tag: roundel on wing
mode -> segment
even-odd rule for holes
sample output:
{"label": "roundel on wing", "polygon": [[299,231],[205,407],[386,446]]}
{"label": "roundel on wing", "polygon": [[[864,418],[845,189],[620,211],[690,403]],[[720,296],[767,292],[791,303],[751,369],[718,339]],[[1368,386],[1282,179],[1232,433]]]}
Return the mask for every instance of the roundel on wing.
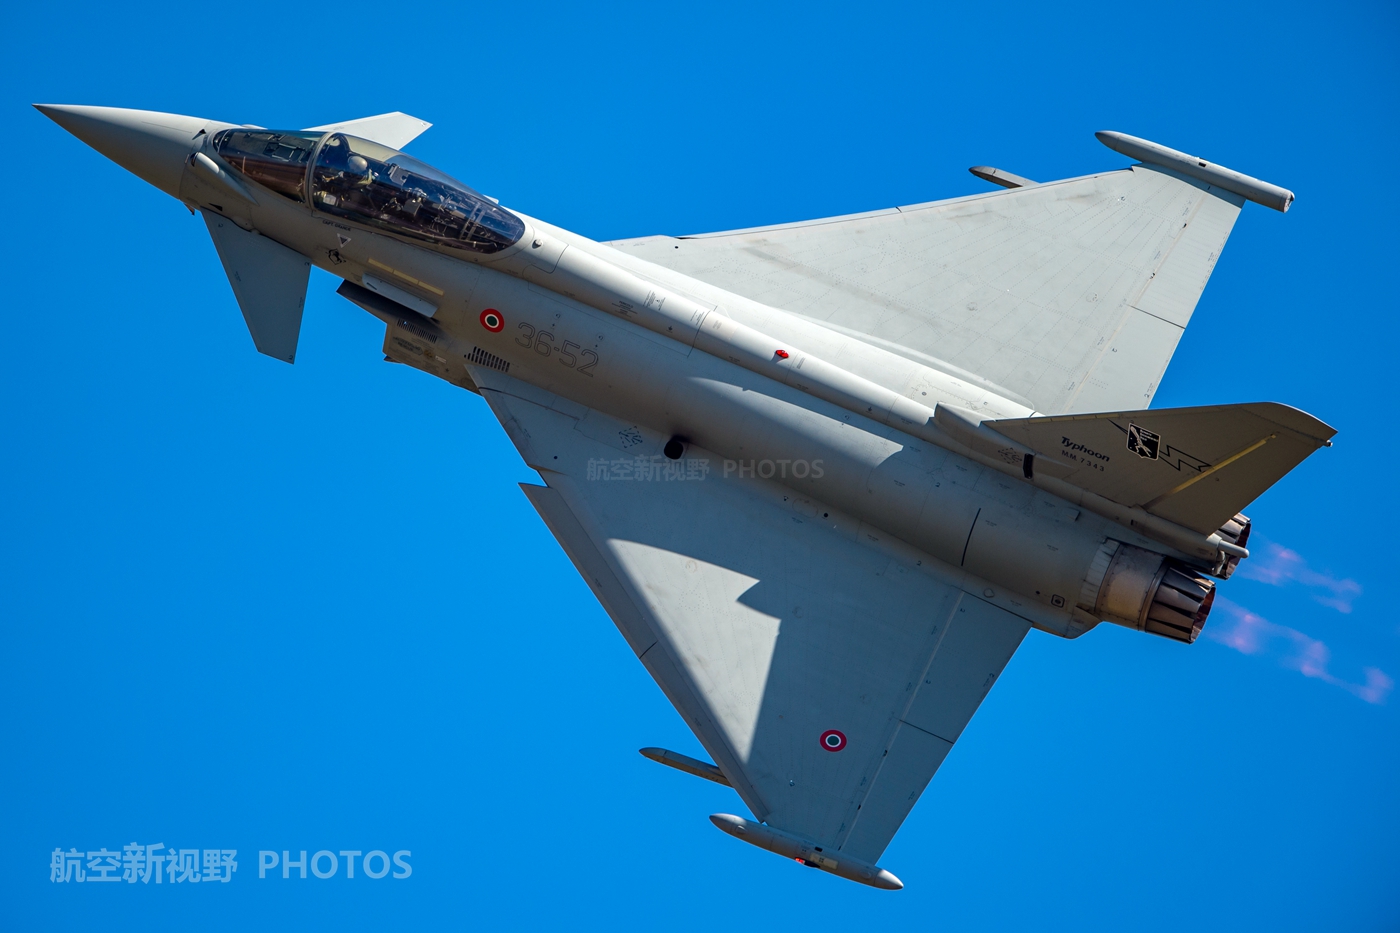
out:
{"label": "roundel on wing", "polygon": [[480,314],[480,321],[483,327],[489,331],[494,333],[498,333],[504,328],[504,320],[502,314],[494,308],[487,308]]}
{"label": "roundel on wing", "polygon": [[828,751],[835,752],[840,751],[845,748],[847,741],[846,736],[841,732],[837,730],[828,730],[822,734],[819,740],[822,748]]}

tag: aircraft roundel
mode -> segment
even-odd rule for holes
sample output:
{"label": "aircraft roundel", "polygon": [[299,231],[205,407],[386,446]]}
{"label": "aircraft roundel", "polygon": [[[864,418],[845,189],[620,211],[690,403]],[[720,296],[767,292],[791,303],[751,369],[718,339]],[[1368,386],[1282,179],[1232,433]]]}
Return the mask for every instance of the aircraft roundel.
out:
{"label": "aircraft roundel", "polygon": [[487,308],[480,314],[480,321],[483,327],[489,331],[494,333],[498,333],[504,328],[504,319],[501,313],[495,309],[491,308]]}
{"label": "aircraft roundel", "polygon": [[841,732],[837,730],[828,730],[821,735],[820,740],[821,747],[828,751],[835,752],[839,751],[845,748],[847,741],[846,736]]}

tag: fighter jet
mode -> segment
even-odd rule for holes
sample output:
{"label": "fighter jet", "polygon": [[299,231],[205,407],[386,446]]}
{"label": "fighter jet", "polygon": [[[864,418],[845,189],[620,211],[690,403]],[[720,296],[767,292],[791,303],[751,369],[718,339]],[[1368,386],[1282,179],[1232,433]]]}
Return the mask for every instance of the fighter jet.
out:
{"label": "fighter jet", "polygon": [[[882,889],[903,886],[878,860],[1029,629],[1073,640],[1105,621],[1190,645],[1202,631],[1217,588],[1247,556],[1251,522],[1240,511],[1336,432],[1300,410],[1272,402],[1167,409],[1148,407],[1245,201],[1287,212],[1292,192],[1156,143],[1110,131],[1097,137],[1134,164],[1042,184],[987,165],[970,171],[1000,187],[979,195],[751,229],[597,242],[506,207],[401,150],[430,124],[399,113],[304,129],[271,129],[133,109],[37,105],[62,128],[203,216],[258,351],[292,363],[312,265],[342,280],[337,293],[385,323],[384,356],[480,395],[541,481],[521,488],[629,644],[714,762],[647,747],[651,759],[734,789],[752,816],[712,815],[721,831],[814,868]],[[1243,361],[1222,352],[1210,377],[1229,381]]]}

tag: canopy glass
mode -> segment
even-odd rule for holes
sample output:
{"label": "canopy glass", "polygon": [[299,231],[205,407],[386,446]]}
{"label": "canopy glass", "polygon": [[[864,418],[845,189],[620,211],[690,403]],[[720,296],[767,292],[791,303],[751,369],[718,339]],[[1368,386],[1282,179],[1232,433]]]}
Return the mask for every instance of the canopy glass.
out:
{"label": "canopy glass", "polygon": [[[414,238],[482,253],[495,253],[518,242],[526,229],[520,218],[447,175],[399,151],[368,140],[342,134],[255,130],[224,130],[214,136],[214,148],[227,163],[251,179],[280,194],[333,215]],[[306,195],[309,174],[310,194]]]}
{"label": "canopy glass", "polygon": [[260,184],[295,201],[305,201],[305,184],[310,158],[324,133],[256,130],[223,130],[213,137],[214,148],[222,159],[235,169]]}

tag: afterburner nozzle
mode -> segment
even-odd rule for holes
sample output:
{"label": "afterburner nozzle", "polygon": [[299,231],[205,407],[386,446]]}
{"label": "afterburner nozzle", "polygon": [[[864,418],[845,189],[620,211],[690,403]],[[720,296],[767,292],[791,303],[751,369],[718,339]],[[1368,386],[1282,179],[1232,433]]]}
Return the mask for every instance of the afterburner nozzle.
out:
{"label": "afterburner nozzle", "polygon": [[198,143],[200,132],[214,126],[225,126],[202,118],[158,112],[94,106],[34,104],[35,108],[75,136],[108,158],[170,195],[178,197],[182,175],[189,155]]}

